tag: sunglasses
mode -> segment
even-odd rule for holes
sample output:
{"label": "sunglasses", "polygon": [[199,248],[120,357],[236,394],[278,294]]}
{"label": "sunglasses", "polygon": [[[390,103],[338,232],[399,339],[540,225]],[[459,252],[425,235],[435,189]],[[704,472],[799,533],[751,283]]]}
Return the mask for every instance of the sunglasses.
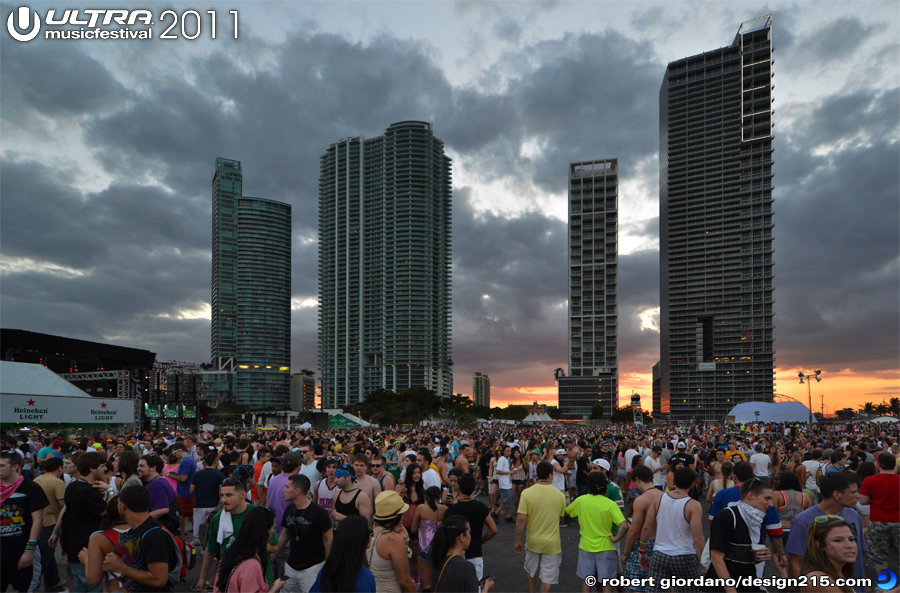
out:
{"label": "sunglasses", "polygon": [[234,486],[241,485],[242,481],[236,478],[230,477],[225,479],[222,483],[223,486]]}
{"label": "sunglasses", "polygon": [[819,524],[824,524],[832,520],[836,520],[841,522],[846,523],[846,519],[844,517],[837,515],[822,515],[814,519],[813,532],[815,534],[816,529]]}
{"label": "sunglasses", "polygon": [[383,464],[378,463],[374,463],[370,465],[372,466],[370,467],[375,468],[379,468],[384,467]]}

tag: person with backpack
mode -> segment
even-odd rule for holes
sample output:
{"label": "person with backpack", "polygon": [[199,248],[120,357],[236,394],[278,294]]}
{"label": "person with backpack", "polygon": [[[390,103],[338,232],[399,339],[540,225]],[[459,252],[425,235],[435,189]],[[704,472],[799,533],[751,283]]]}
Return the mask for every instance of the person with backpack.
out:
{"label": "person with backpack", "polygon": [[[766,547],[758,548],[764,537],[762,532],[767,510],[773,507],[774,497],[772,486],[758,475],[740,486],[740,499],[737,505],[728,507],[716,515],[711,525],[709,544],[711,563],[706,578],[735,579],[752,578],[757,576],[757,564],[772,559],[771,551]],[[725,593],[760,591],[759,587],[743,582],[736,587],[725,587]]]}
{"label": "person with backpack", "polygon": [[115,552],[122,535],[130,529],[124,518],[120,516],[118,509],[119,496],[115,496],[107,502],[106,514],[101,520],[100,529],[91,534],[87,548],[82,549],[78,556],[79,559],[84,566],[85,576],[88,583],[95,587],[103,583],[103,590],[111,592],[123,591],[118,575],[104,573],[102,566],[104,558],[109,554]]}
{"label": "person with backpack", "polygon": [[164,529],[158,520],[151,516],[151,495],[148,489],[140,486],[128,486],[121,491],[118,502],[118,512],[130,529],[121,536],[114,552],[109,553],[103,558],[102,567],[104,572],[120,574],[123,587],[131,593],[139,593],[157,591],[173,591],[183,564],[182,558],[177,551],[174,537]]}

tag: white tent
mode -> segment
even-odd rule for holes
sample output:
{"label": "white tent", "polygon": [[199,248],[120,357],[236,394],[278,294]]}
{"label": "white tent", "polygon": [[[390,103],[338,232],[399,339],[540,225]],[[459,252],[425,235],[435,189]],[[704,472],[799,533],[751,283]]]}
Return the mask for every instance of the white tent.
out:
{"label": "white tent", "polygon": [[[810,416],[809,408],[801,403],[793,401],[775,403],[759,402],[747,402],[736,405],[727,415],[727,421],[732,423],[743,424],[755,422],[795,422],[808,423]],[[813,415],[812,420],[816,424],[817,420]]]}
{"label": "white tent", "polygon": [[91,396],[44,366],[43,365],[0,361],[0,392],[4,397],[12,395],[47,396],[88,398]]}
{"label": "white tent", "polygon": [[128,424],[135,422],[135,401],[131,399],[93,397],[42,365],[0,361],[0,422],[31,425],[60,423],[73,424]]}
{"label": "white tent", "polygon": [[881,416],[870,421],[877,423],[881,423],[900,422],[900,419],[895,418],[890,416]]}
{"label": "white tent", "polygon": [[545,413],[541,414],[533,414],[529,414],[529,415],[521,421],[524,423],[534,423],[549,422],[553,422],[553,419],[549,417],[549,415]]}

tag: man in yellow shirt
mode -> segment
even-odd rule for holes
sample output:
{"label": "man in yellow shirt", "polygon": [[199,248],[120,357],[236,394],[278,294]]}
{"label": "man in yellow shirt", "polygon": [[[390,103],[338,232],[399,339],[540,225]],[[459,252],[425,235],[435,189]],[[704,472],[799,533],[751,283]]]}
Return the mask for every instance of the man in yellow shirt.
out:
{"label": "man in yellow shirt", "polygon": [[522,555],[522,531],[527,527],[525,567],[529,593],[535,593],[537,580],[541,579],[541,592],[546,593],[551,590],[551,586],[558,583],[559,571],[561,560],[561,543],[559,527],[559,521],[566,513],[565,495],[551,484],[552,465],[546,461],[541,461],[536,468],[537,485],[524,490],[521,495],[516,525],[515,550],[517,555]]}

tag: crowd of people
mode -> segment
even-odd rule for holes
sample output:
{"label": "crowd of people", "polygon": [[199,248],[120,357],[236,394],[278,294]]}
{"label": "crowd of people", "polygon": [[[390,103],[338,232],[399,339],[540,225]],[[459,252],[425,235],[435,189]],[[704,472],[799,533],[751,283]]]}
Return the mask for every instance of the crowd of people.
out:
{"label": "crowd of people", "polygon": [[[528,591],[548,591],[560,581],[563,528],[579,529],[577,572],[583,590],[678,591],[865,591],[866,569],[900,571],[900,474],[897,424],[858,424],[807,431],[805,425],[514,426],[490,423],[468,431],[453,427],[272,431],[226,431],[123,434],[30,430],[6,435],[0,463],[0,591],[172,591],[196,561],[200,573],[189,582],[194,591],[235,592],[292,591],[491,592],[492,558],[512,553],[522,556]],[[503,529],[515,530],[513,549],[501,549],[489,543]],[[767,574],[790,580],[759,580]]]}

